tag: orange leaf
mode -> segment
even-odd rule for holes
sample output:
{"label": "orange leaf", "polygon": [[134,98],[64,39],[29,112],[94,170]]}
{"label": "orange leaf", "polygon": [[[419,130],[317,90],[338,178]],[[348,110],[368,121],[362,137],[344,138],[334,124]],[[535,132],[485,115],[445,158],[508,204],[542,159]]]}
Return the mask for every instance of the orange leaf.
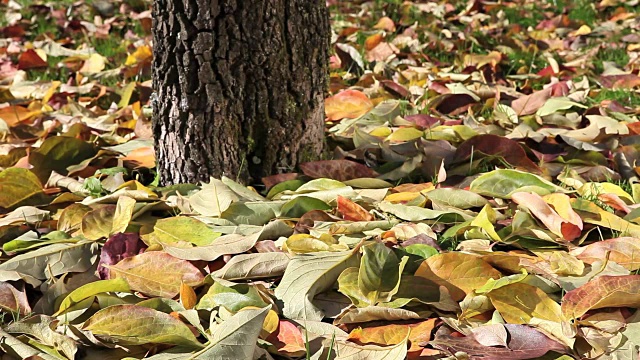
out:
{"label": "orange leaf", "polygon": [[9,107],[0,108],[0,119],[4,120],[7,124],[10,127],[14,126],[21,122],[30,118],[35,115],[39,114],[39,111],[31,111],[24,107],[20,106],[7,106]]}
{"label": "orange leaf", "polygon": [[197,302],[197,297],[192,287],[186,284],[182,283],[180,287],[180,301],[184,308],[188,310],[193,308]]}
{"label": "orange leaf", "polygon": [[489,278],[498,279],[501,277],[501,273],[479,257],[468,254],[455,252],[441,254],[435,255],[422,262],[415,275],[432,281],[447,288],[451,294],[452,298],[456,301],[463,299],[465,295],[478,288],[484,285]]}
{"label": "orange leaf", "polygon": [[378,22],[374,27],[374,29],[378,29],[387,31],[391,32],[395,32],[396,28],[394,22],[391,18],[385,16],[385,17],[380,18]]}
{"label": "orange leaf", "polygon": [[332,121],[340,120],[344,118],[356,118],[363,115],[373,108],[373,104],[369,98],[362,92],[355,90],[345,90],[332,97],[327,98],[325,102],[325,111],[327,118],[327,120]]}
{"label": "orange leaf", "polygon": [[277,349],[279,353],[283,353],[292,357],[298,357],[304,355],[306,352],[305,342],[301,331],[294,323],[284,320],[280,320],[277,331],[268,336],[266,340],[273,344]]}
{"label": "orange leaf", "polygon": [[153,147],[142,147],[132,151],[126,156],[121,160],[135,162],[138,167],[154,168],[155,164],[155,152]]}
{"label": "orange leaf", "polygon": [[371,50],[377,46],[382,40],[384,36],[380,33],[376,33],[376,34],[369,36],[365,41],[365,47],[366,51]]}
{"label": "orange leaf", "polygon": [[640,275],[626,275],[622,276],[601,276],[588,282],[582,286],[566,293],[562,300],[561,308],[564,315],[568,318],[577,318],[583,315],[590,310],[608,307],[629,307],[640,308]]}
{"label": "orange leaf", "polygon": [[361,345],[367,344],[388,345],[396,345],[403,342],[410,330],[409,325],[389,324],[390,325],[368,327],[364,328],[359,327],[351,331],[348,338],[350,340]]}
{"label": "orange leaf", "polygon": [[337,200],[337,206],[338,210],[343,216],[344,220],[357,221],[371,221],[375,218],[371,214],[362,207],[349,199],[338,195]]}

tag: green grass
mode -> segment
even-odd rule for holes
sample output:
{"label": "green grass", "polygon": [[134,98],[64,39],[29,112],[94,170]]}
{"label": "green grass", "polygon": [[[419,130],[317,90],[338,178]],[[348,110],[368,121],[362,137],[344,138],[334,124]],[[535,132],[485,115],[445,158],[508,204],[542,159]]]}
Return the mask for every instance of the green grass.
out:
{"label": "green grass", "polygon": [[593,102],[597,104],[604,100],[613,100],[623,105],[628,107],[635,108],[640,107],[640,93],[632,91],[625,89],[603,89],[593,98]]}
{"label": "green grass", "polygon": [[532,27],[536,27],[544,18],[544,16],[540,10],[530,5],[525,6],[527,7],[506,7],[502,8],[506,18],[510,24],[517,24],[525,28]]}
{"label": "green grass", "polygon": [[515,51],[507,55],[508,59],[508,64],[506,69],[505,75],[511,75],[516,74],[519,68],[523,67],[523,66],[527,68],[529,73],[534,73],[542,69],[547,66],[547,61],[540,56],[538,52],[531,52]]}
{"label": "green grass", "polygon": [[578,22],[585,24],[591,27],[598,21],[598,13],[596,9],[593,1],[589,0],[579,0],[572,4],[574,5],[568,14],[569,19]]}
{"label": "green grass", "polygon": [[621,47],[615,48],[601,48],[598,52],[595,57],[594,62],[595,69],[597,74],[601,74],[604,70],[604,65],[602,64],[606,61],[610,62],[614,62],[618,67],[623,68],[629,61],[629,56],[625,48]]}

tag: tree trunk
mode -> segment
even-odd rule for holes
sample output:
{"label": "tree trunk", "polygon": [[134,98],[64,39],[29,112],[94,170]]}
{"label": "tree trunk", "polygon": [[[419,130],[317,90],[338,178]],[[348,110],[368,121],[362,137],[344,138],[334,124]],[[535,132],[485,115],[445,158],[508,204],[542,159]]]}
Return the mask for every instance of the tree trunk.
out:
{"label": "tree trunk", "polygon": [[299,163],[317,157],[322,150],[324,131],[324,92],[326,87],[330,28],[325,0],[155,0],[153,7],[154,54],[153,83],[155,90],[153,131],[155,139],[158,170],[163,184],[195,182],[223,175],[253,183],[266,175],[290,171]]}

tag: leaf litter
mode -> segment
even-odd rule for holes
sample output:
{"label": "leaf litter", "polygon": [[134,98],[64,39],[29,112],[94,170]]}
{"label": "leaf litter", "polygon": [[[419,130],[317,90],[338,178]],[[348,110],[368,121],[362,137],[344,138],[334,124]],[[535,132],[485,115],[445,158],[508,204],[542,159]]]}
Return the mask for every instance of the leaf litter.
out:
{"label": "leaf litter", "polygon": [[55,359],[129,358],[176,359],[205,358],[422,359],[463,357],[500,359],[637,358],[640,345],[640,211],[640,147],[640,36],[636,1],[519,0],[504,2],[472,1],[326,1],[331,13],[333,50],[326,108],[327,158],[299,165],[299,173],[276,174],[249,188],[227,178],[167,187],[157,187],[151,130],[151,17],[149,1],[42,2],[2,0],[0,26],[0,306],[2,318],[0,349],[11,357]]}

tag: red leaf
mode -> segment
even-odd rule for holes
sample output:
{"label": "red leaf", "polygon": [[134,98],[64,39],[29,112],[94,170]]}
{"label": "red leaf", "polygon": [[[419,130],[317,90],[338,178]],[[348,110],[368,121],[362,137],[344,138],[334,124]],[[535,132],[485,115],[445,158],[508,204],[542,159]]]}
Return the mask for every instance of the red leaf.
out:
{"label": "red leaf", "polygon": [[273,175],[265,177],[261,179],[267,188],[268,189],[280,183],[285,181],[294,180],[298,177],[298,173],[285,173],[281,174]]}
{"label": "red leaf", "polygon": [[454,158],[456,162],[466,162],[472,155],[476,151],[486,155],[501,156],[508,163],[514,166],[522,168],[533,172],[540,173],[540,168],[528,158],[526,153],[518,142],[504,137],[490,134],[484,134],[475,136],[461,144],[456,151]]}
{"label": "red leaf", "polygon": [[24,70],[28,69],[48,67],[48,63],[39,56],[33,49],[29,49],[20,55],[18,62],[18,67],[20,70]]}
{"label": "red leaf", "polygon": [[98,265],[98,274],[101,279],[110,279],[110,270],[103,265],[115,265],[121,260],[144,252],[147,246],[140,240],[138,234],[132,233],[119,233],[110,237],[102,248]]}

